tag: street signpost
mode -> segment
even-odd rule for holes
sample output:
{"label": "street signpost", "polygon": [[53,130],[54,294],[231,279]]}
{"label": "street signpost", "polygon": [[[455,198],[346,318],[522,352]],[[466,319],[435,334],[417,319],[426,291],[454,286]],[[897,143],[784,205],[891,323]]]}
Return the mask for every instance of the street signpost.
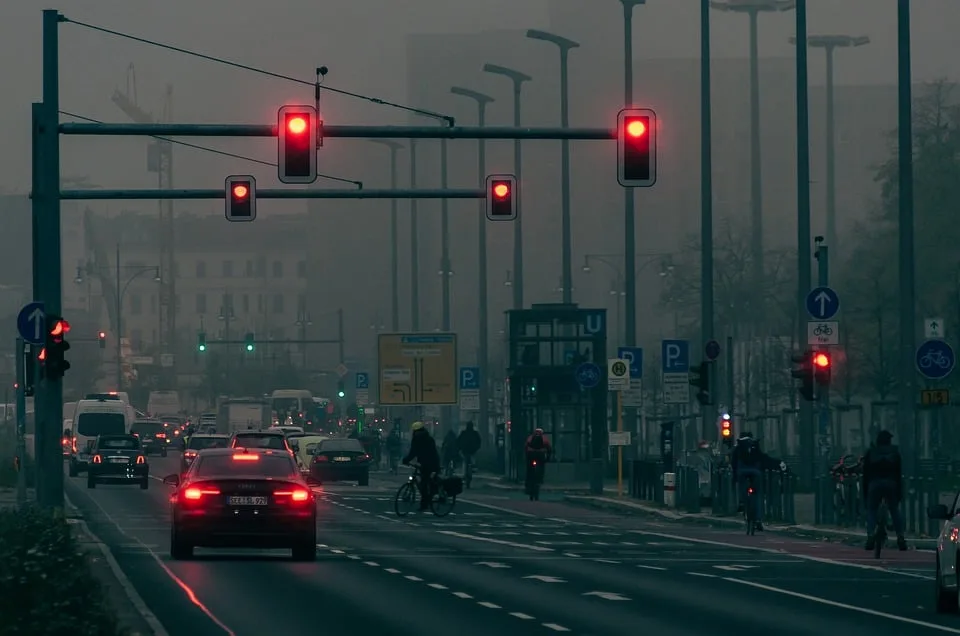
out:
{"label": "street signpost", "polygon": [[839,345],[840,340],[839,331],[839,321],[808,321],[807,326],[807,345],[820,346]]}
{"label": "street signpost", "polygon": [[941,318],[934,317],[936,318],[926,318],[924,321],[924,333],[926,339],[941,339],[945,338],[944,320]]}
{"label": "street signpost", "polygon": [[341,379],[348,373],[349,369],[345,364],[341,362],[335,369],[336,372]]}
{"label": "street signpost", "polygon": [[661,340],[661,354],[664,404],[689,404],[689,340],[672,340]]}
{"label": "street signpost", "polygon": [[366,405],[370,403],[369,394],[369,373],[365,372],[357,372],[355,378],[355,400],[358,405]]}
{"label": "street signpost", "polygon": [[935,339],[925,340],[917,349],[916,356],[916,367],[920,374],[931,380],[938,380],[946,378],[952,371],[956,363],[955,353],[950,345],[946,341]]}
{"label": "street signpost", "polygon": [[480,384],[481,380],[479,367],[460,367],[459,372],[459,391],[460,409],[463,411],[480,411]]}
{"label": "street signpost", "polygon": [[392,406],[409,405],[456,405],[458,400],[457,338],[455,333],[421,334],[417,333],[385,333],[378,336],[379,404]]}
{"label": "street signpost", "polygon": [[18,333],[25,342],[34,345],[41,345],[45,343],[46,336],[44,303],[34,301],[25,305],[20,311],[17,318],[17,325]]}
{"label": "street signpost", "polygon": [[630,375],[630,387],[622,392],[622,406],[630,408],[638,408],[642,407],[642,384],[643,362],[643,349],[639,347],[618,347],[617,357],[628,362]]}
{"label": "street signpost", "polygon": [[602,376],[602,372],[599,366],[590,362],[586,362],[580,364],[575,371],[575,376],[578,383],[583,389],[591,389],[599,385]]}
{"label": "street signpost", "polygon": [[921,406],[946,406],[950,405],[950,392],[946,389],[923,389],[921,392]]}
{"label": "street signpost", "polygon": [[629,389],[630,381],[630,369],[629,362],[625,360],[617,358],[608,359],[608,372],[607,374],[609,391],[621,391]]}
{"label": "street signpost", "polygon": [[840,306],[840,300],[838,295],[831,287],[821,286],[810,291],[806,297],[805,304],[807,311],[812,318],[822,321],[830,320],[838,313]]}

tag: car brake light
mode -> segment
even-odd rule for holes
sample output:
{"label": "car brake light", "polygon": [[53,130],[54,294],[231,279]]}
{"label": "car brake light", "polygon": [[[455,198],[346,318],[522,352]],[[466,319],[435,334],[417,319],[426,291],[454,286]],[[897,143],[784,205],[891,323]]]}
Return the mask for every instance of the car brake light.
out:
{"label": "car brake light", "polygon": [[166,438],[166,434],[161,432],[162,433],[158,433],[154,436],[157,438],[162,439]]}
{"label": "car brake light", "polygon": [[102,463],[102,457],[98,454],[93,457],[93,462],[94,464],[98,464]]}
{"label": "car brake light", "polygon": [[238,461],[259,461],[259,456],[255,454],[233,454],[232,459]]}
{"label": "car brake light", "polygon": [[364,454],[364,455],[356,457],[356,461],[367,461],[371,458],[369,454]]}
{"label": "car brake light", "polygon": [[133,433],[133,436],[139,438],[139,433]]}
{"label": "car brake light", "polygon": [[754,493],[754,489],[751,487],[749,487],[747,492],[749,493],[747,494],[752,494]]}
{"label": "car brake light", "polygon": [[203,496],[214,495],[220,495],[220,490],[214,488],[204,489],[193,487],[187,489],[182,493],[185,499],[193,501],[199,501]]}
{"label": "car brake light", "polygon": [[316,462],[325,462],[329,461],[329,458],[325,456],[316,456],[314,460]]}
{"label": "car brake light", "polygon": [[535,466],[537,465],[537,461],[535,460],[533,460],[532,465]]}
{"label": "car brake light", "polygon": [[195,451],[189,450],[184,453],[184,457],[187,458],[194,458],[199,454]]}
{"label": "car brake light", "polygon": [[308,501],[310,494],[307,490],[300,488],[292,490],[277,491],[273,494],[278,497],[289,497],[292,502],[303,502]]}
{"label": "car brake light", "polygon": [[178,435],[180,434],[180,430],[176,428],[174,430],[174,435]]}
{"label": "car brake light", "polygon": [[136,464],[144,464],[145,462],[145,458],[142,454],[137,457]]}

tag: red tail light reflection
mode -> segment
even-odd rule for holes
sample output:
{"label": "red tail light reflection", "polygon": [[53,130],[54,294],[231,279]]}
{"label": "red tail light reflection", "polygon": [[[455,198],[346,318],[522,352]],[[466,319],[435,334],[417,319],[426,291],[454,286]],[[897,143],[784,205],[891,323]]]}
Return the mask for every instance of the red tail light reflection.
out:
{"label": "red tail light reflection", "polygon": [[239,461],[259,461],[259,456],[255,454],[236,454],[232,456],[232,460]]}
{"label": "red tail light reflection", "polygon": [[203,489],[195,487],[189,487],[183,493],[184,500],[199,501],[203,496],[216,495],[220,495],[220,490],[213,488],[205,488]]}
{"label": "red tail light reflection", "polygon": [[102,457],[99,455],[95,455],[93,458],[93,463],[96,464],[101,464],[102,462]]}
{"label": "red tail light reflection", "polygon": [[141,455],[139,456],[138,456],[136,460],[136,464],[145,464],[145,457]]}
{"label": "red tail light reflection", "polygon": [[304,502],[308,500],[310,496],[309,490],[301,489],[277,491],[273,494],[277,497],[289,497],[292,502]]}

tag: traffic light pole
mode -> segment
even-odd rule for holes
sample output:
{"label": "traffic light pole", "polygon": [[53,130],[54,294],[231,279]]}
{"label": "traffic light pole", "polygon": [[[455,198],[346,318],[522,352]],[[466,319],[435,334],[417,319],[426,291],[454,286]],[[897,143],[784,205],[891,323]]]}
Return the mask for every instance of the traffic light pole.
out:
{"label": "traffic light pole", "polygon": [[25,348],[23,339],[18,337],[15,344],[16,402],[16,449],[17,467],[16,498],[17,506],[22,509],[26,504],[26,436],[26,401],[25,390],[26,386],[25,367]]}
{"label": "traffic light pole", "polygon": [[[819,388],[818,401],[819,412],[818,441],[820,445],[821,468],[826,468],[825,464],[828,456],[827,443],[830,438],[831,423],[830,418],[830,384],[821,384]],[[818,264],[818,286],[829,287],[829,269],[828,246],[818,241],[815,254]]]}
{"label": "traffic light pole", "polygon": [[[351,190],[258,189],[255,195],[257,199],[435,199],[484,199],[486,194],[484,189],[436,189],[414,190],[407,189]],[[193,200],[224,199],[226,195],[225,188],[215,189],[157,190],[97,190],[93,189],[65,190],[60,192],[59,200],[152,200],[156,199]]]}

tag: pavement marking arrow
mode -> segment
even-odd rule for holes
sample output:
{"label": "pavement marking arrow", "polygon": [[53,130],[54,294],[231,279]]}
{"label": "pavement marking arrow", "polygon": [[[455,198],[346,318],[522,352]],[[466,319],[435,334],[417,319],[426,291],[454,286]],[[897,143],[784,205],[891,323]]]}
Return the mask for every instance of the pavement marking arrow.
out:
{"label": "pavement marking arrow", "polygon": [[525,579],[532,579],[547,583],[567,583],[564,579],[558,577],[543,575],[531,575],[523,577]]}
{"label": "pavement marking arrow", "polygon": [[601,591],[591,591],[582,595],[585,596],[594,596],[605,600],[614,601],[629,601],[630,598],[616,593]]}
{"label": "pavement marking arrow", "polygon": [[756,566],[748,565],[716,565],[718,566],[713,566],[714,568],[729,571],[738,572],[745,571]]}
{"label": "pavement marking arrow", "polygon": [[481,562],[475,562],[474,565],[481,565],[496,569],[508,569],[512,566],[502,563],[498,562],[490,562],[485,561]]}

